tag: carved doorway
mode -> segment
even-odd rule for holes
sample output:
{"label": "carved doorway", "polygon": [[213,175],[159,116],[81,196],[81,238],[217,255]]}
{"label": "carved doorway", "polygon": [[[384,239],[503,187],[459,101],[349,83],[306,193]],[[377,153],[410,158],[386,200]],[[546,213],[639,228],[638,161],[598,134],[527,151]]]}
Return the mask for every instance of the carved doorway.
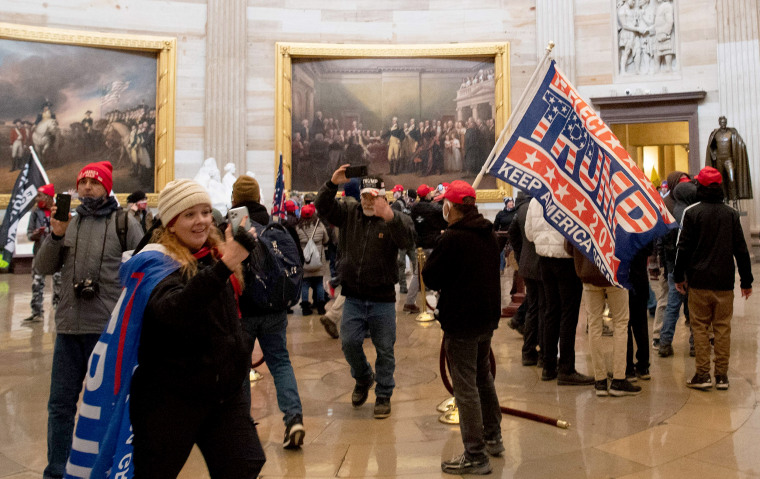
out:
{"label": "carved doorway", "polygon": [[[648,128],[641,124],[659,124],[673,131],[678,137],[674,140],[667,140],[660,138],[650,143],[636,146],[673,146],[672,156],[673,166],[684,165],[675,159],[682,156],[682,152],[686,153],[689,174],[696,174],[701,167],[702,157],[699,150],[698,104],[707,96],[705,91],[695,91],[682,93],[647,95],[633,95],[590,98],[602,118],[617,135],[624,130],[623,126],[628,125],[628,134],[632,133],[631,126],[635,125],[637,132],[645,135]],[[662,171],[667,174],[668,157],[667,152],[663,151],[665,167]],[[689,134],[685,135],[674,123],[687,128]],[[642,169],[648,178],[652,172]],[[681,145],[682,151],[675,149],[677,145]],[[631,152],[633,159],[638,158]],[[642,160],[645,155],[642,151]]]}

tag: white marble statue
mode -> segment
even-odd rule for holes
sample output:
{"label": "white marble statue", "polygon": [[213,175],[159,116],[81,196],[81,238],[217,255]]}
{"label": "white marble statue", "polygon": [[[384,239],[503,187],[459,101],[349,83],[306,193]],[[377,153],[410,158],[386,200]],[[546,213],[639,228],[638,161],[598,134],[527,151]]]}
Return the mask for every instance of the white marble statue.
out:
{"label": "white marble statue", "polygon": [[229,194],[221,180],[220,172],[216,162],[215,158],[207,158],[203,163],[197,174],[195,175],[194,180],[201,184],[208,192],[212,202],[212,206],[220,211],[224,216],[227,210],[230,206],[231,198],[231,188]]}
{"label": "white marble statue", "polygon": [[227,197],[230,198],[231,196],[234,182],[237,180],[236,168],[234,163],[229,162],[224,167],[224,171],[225,173],[222,179],[222,182],[226,190]]}

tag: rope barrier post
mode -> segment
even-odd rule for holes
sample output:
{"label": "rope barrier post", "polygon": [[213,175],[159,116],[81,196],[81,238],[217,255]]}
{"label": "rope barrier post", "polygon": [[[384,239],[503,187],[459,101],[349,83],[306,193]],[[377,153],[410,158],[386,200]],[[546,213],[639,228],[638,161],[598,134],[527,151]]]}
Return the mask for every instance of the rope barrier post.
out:
{"label": "rope barrier post", "polygon": [[422,312],[414,319],[418,322],[429,322],[435,320],[434,314],[427,311],[427,303],[425,285],[422,276],[422,270],[426,261],[426,256],[422,248],[417,247],[417,257],[418,275],[419,287],[422,299],[422,306],[421,308]]}

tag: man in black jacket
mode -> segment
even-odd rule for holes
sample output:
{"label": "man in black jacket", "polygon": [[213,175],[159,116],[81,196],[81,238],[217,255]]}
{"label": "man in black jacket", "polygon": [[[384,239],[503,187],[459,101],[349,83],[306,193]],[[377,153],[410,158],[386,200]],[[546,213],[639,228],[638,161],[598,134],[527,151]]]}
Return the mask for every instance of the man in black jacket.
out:
{"label": "man in black jacket", "polygon": [[[395,385],[394,377],[395,361],[394,347],[396,338],[395,285],[398,281],[398,270],[396,263],[398,251],[409,246],[411,234],[408,227],[402,220],[401,213],[392,210],[386,199],[385,183],[378,177],[364,177],[361,182],[361,202],[340,202],[335,199],[339,184],[349,183],[344,172],[349,164],[344,164],[335,171],[332,176],[320,189],[315,204],[322,219],[339,228],[339,249],[342,255],[340,270],[342,290],[341,294],[346,297],[340,331],[343,351],[356,383],[352,396],[352,405],[357,408],[366,402],[369,390],[376,379],[374,417],[378,419],[389,417],[391,413],[390,399]],[[363,350],[363,342],[368,331],[377,352],[375,367],[376,377]]]}
{"label": "man in black jacket", "polygon": [[746,300],[751,295],[753,278],[750,258],[737,211],[724,204],[721,173],[713,167],[704,167],[696,178],[698,202],[684,210],[681,232],[679,236],[673,276],[677,290],[685,295],[688,281],[688,297],[696,356],[696,374],[686,383],[690,388],[711,389],[709,326],[713,328],[715,361],[714,370],[716,389],[725,390],[729,387],[727,374],[730,354],[730,334],[733,309],[735,269],[734,258],[739,270],[741,294]]}
{"label": "man in black jacket", "polygon": [[443,472],[453,474],[487,474],[492,471],[487,453],[498,457],[504,450],[500,429],[501,413],[490,368],[489,354],[493,332],[498,326],[501,302],[500,293],[499,250],[492,224],[479,213],[475,204],[476,191],[467,183],[456,179],[446,190],[443,196],[443,215],[450,225],[426,262],[422,275],[426,285],[440,292],[438,304],[438,319],[444,332],[444,345],[450,369],[456,402],[459,410],[460,428],[465,449],[464,454],[441,464]]}
{"label": "man in black jacket", "polygon": [[544,300],[539,259],[533,243],[525,237],[525,225],[528,207],[532,196],[520,191],[517,196],[516,214],[509,227],[509,240],[514,250],[519,267],[519,272],[525,283],[526,289],[526,294],[524,302],[526,308],[523,335],[522,362],[523,366],[532,366],[538,364],[538,354],[537,348],[542,337],[541,330],[542,325],[541,314]]}
{"label": "man in black jacket", "polygon": [[[265,361],[274,381],[277,397],[278,406],[282,413],[285,429],[283,447],[287,449],[297,449],[302,445],[305,434],[303,424],[302,407],[295,377],[287,347],[286,331],[288,322],[286,308],[279,311],[261,311],[245,297],[245,292],[241,297],[240,303],[243,325],[254,341],[258,339]],[[260,204],[260,192],[259,183],[252,177],[243,174],[233,183],[232,207],[246,206],[251,221],[264,225],[269,224],[269,215],[265,206]],[[297,234],[292,227],[286,226],[297,247],[303,262],[300,244]]]}

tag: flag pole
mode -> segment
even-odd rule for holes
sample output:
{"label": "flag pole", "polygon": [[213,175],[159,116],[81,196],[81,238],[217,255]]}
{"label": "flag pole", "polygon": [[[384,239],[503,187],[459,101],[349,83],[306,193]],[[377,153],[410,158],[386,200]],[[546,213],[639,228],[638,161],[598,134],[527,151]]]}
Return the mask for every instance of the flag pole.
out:
{"label": "flag pole", "polygon": [[490,167],[495,158],[495,153],[500,145],[514,118],[515,112],[519,110],[523,102],[530,87],[534,82],[539,72],[549,57],[555,45],[554,41],[549,41],[546,48],[543,56],[529,80],[526,87],[518,100],[501,132],[481,170],[474,181],[472,185],[476,190],[486,172]]}

